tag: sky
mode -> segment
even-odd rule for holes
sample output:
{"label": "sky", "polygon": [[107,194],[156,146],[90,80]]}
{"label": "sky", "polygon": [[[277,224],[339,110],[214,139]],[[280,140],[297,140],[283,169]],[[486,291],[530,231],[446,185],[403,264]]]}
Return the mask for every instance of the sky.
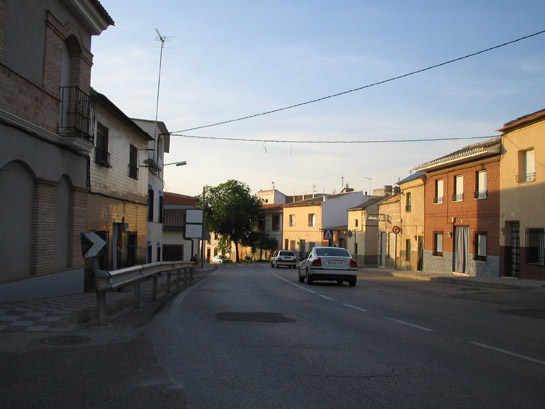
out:
{"label": "sky", "polygon": [[[497,134],[504,123],[545,108],[545,33],[413,75],[408,74],[545,30],[545,2],[538,0],[405,1],[401,0],[275,0],[201,0],[99,0],[116,23],[93,40],[92,87],[112,100],[128,117],[155,120],[156,111],[171,133],[170,152],[165,155],[165,163],[187,160],[187,166],[165,168],[165,191],[198,196],[205,186],[216,186],[232,178],[248,185],[253,193],[274,188],[285,194],[339,193],[345,184],[356,190],[367,191],[395,184],[411,174],[412,168]],[[215,126],[208,125],[277,110],[340,93],[344,94],[289,109]],[[157,31],[166,39],[161,55],[161,44]],[[401,75],[405,77],[370,86]]]}

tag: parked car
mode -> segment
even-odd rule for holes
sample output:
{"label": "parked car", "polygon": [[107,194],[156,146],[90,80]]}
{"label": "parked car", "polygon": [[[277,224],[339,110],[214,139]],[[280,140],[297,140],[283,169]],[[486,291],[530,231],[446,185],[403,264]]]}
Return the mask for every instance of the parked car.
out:
{"label": "parked car", "polygon": [[297,256],[293,251],[283,250],[276,251],[271,259],[271,265],[274,269],[274,267],[286,266],[290,268],[296,268],[297,264]]}
{"label": "parked car", "polygon": [[325,280],[336,281],[340,284],[346,280],[350,286],[355,286],[357,279],[357,263],[346,249],[334,247],[314,247],[301,262],[298,269],[298,274],[299,282],[304,282],[305,278],[308,284],[312,284],[315,280]]}
{"label": "parked car", "polygon": [[229,263],[232,261],[224,255],[217,255],[213,257],[212,262],[214,264],[220,264]]}

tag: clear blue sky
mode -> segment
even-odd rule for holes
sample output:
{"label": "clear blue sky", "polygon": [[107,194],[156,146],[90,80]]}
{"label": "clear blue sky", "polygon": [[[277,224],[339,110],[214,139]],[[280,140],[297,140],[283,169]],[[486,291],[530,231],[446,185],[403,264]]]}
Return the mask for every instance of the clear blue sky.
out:
{"label": "clear blue sky", "polygon": [[[91,85],[109,98],[130,117],[155,119],[160,46],[155,29],[168,38],[163,54],[158,118],[173,132],[269,111],[360,87],[428,67],[544,30],[545,2],[531,0],[411,1],[286,0],[270,1],[100,0],[117,24],[93,39],[94,62]],[[458,138],[493,136],[505,122],[545,108],[545,33],[456,63],[338,97],[273,114],[218,126],[183,132],[187,135],[221,138],[328,141]],[[359,191],[393,184],[409,175],[412,168],[478,141],[474,140],[398,143],[346,144],[316,144],[241,142],[172,136],[167,162],[187,160],[187,167],[166,167],[165,190],[190,195],[200,194],[204,185],[217,185],[233,178],[248,184],[254,193],[274,187],[286,194],[341,191],[342,181]]]}

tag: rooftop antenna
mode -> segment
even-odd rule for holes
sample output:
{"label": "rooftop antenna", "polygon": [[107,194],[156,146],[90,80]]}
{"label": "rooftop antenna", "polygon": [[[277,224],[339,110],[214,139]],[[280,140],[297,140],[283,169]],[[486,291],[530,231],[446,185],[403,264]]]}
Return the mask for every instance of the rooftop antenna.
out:
{"label": "rooftop antenna", "polygon": [[273,191],[275,188],[275,183],[276,182],[272,181],[272,185]]}
{"label": "rooftop antenna", "polygon": [[155,123],[153,139],[155,144],[154,155],[156,155],[156,162],[159,156],[157,151],[158,147],[157,139],[157,130],[158,114],[159,104],[160,88],[161,78],[162,58],[163,50],[165,42],[169,39],[165,36],[162,36],[159,31],[155,29],[157,33],[158,37],[155,39],[161,41],[160,53],[159,68],[158,78],[157,93],[156,104]]}

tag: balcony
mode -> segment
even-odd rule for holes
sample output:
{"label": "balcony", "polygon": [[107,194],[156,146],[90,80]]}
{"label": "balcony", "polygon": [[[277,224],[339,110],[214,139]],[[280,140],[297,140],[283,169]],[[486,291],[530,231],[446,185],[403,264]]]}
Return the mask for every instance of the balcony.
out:
{"label": "balcony", "polygon": [[98,147],[95,147],[95,163],[101,166],[109,168],[111,167],[110,160],[110,153]]}
{"label": "balcony", "polygon": [[484,191],[475,191],[474,194],[474,198],[477,199],[486,199],[488,196],[488,191],[486,190]]}
{"label": "balcony", "polygon": [[60,107],[60,125],[58,129],[59,135],[69,138],[81,139],[93,145],[94,141],[94,102],[90,96],[77,87],[60,87],[61,104]]}
{"label": "balcony", "polygon": [[433,203],[438,204],[442,204],[444,200],[443,196],[437,196],[433,198]]}
{"label": "balcony", "polygon": [[536,179],[536,173],[534,172],[530,173],[529,173],[518,175],[516,177],[516,181],[517,183],[521,183],[534,182]]}
{"label": "balcony", "polygon": [[138,166],[137,166],[133,164],[128,164],[128,176],[133,179],[137,180],[139,171]]}
{"label": "balcony", "polygon": [[456,194],[452,196],[452,200],[455,202],[458,202],[463,201],[464,197],[463,193],[459,193],[461,194]]}

